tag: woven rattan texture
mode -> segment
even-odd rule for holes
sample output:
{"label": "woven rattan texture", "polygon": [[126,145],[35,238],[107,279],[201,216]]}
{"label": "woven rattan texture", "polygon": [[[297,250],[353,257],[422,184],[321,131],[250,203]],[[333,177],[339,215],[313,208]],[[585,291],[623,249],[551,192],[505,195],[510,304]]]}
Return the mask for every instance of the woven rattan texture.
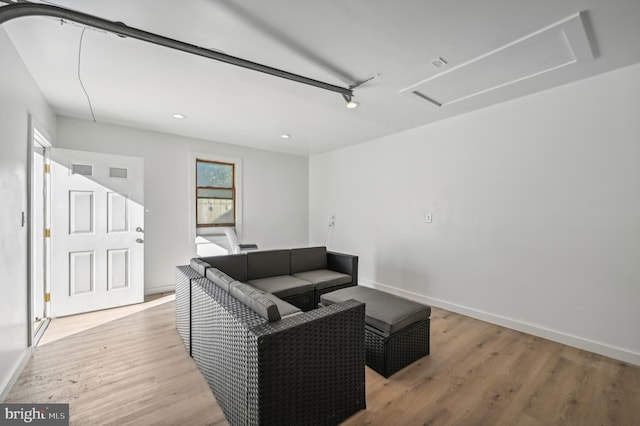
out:
{"label": "woven rattan texture", "polygon": [[191,280],[201,278],[201,275],[199,274],[188,265],[176,267],[175,273],[176,281],[175,299],[176,313],[176,328],[185,345],[187,351],[191,356]]}
{"label": "woven rattan texture", "polygon": [[415,323],[390,336],[381,335],[379,331],[371,327],[367,326],[365,331],[366,347],[366,364],[371,368],[386,378],[422,357],[430,354],[430,320],[426,319]]}
{"label": "woven rattan texture", "polygon": [[228,421],[232,424],[256,424],[255,413],[248,411],[249,384],[247,380],[248,372],[248,324],[258,324],[266,321],[236,299],[205,278],[192,281],[192,355],[212,390]]}
{"label": "woven rattan texture", "polygon": [[357,286],[358,282],[358,256],[349,255],[333,252],[327,252],[327,268],[334,271],[344,273],[352,276],[352,284]]}
{"label": "woven rattan texture", "polygon": [[243,425],[266,424],[337,424],[365,406],[364,371],[364,304],[352,301],[304,313],[270,323],[205,278],[192,280],[192,355],[212,390],[229,423]]}
{"label": "woven rattan texture", "polygon": [[314,424],[323,425],[339,423],[366,406],[365,395],[364,304],[354,301],[347,301],[342,304],[307,312],[284,321],[268,323],[253,330],[257,337],[258,369],[260,373],[256,384],[258,388],[259,424],[278,424],[289,425]]}

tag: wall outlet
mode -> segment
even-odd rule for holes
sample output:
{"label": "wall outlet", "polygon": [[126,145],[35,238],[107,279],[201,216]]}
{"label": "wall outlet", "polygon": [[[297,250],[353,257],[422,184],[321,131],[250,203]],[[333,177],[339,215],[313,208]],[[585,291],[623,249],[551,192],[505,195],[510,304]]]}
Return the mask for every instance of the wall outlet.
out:
{"label": "wall outlet", "polygon": [[426,224],[427,223],[432,223],[432,213],[427,213],[425,217]]}

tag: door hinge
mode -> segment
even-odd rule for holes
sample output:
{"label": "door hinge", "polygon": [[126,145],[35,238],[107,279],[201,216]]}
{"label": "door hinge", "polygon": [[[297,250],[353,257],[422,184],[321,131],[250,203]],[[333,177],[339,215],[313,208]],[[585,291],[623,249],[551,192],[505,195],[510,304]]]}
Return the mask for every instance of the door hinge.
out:
{"label": "door hinge", "polygon": [[44,173],[50,173],[51,171],[51,165],[49,164],[44,164]]}
{"label": "door hinge", "polygon": [[51,294],[49,293],[45,293],[44,297],[44,301],[46,302],[50,302],[51,298]]}
{"label": "door hinge", "polygon": [[46,238],[50,238],[51,236],[51,232],[50,228],[45,228],[44,233],[44,237]]}

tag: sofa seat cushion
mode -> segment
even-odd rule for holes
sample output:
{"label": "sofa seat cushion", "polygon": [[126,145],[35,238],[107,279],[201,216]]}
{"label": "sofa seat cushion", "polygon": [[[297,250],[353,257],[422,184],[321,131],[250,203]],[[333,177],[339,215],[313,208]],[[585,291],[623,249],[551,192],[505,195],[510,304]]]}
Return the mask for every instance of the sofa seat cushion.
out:
{"label": "sofa seat cushion", "polygon": [[353,279],[350,275],[325,269],[316,270],[301,272],[294,274],[293,276],[312,283],[314,284],[316,290],[321,290],[332,287],[350,283]]}
{"label": "sofa seat cushion", "polygon": [[[289,316],[295,315],[304,311],[295,306],[281,299],[277,296],[271,293],[265,293],[264,291],[250,285],[237,281],[235,281],[229,285],[229,289],[230,289],[236,286],[243,288],[243,286],[249,287],[254,292],[258,293],[262,295],[274,303],[278,308],[279,313],[281,318],[285,318]],[[238,293],[234,292],[231,294],[234,295]]]}
{"label": "sofa seat cushion", "polygon": [[419,321],[430,317],[431,309],[430,307],[398,296],[375,289],[361,286],[355,286],[342,289],[321,295],[320,301],[326,305],[335,303],[339,303],[346,300],[353,299],[365,303],[365,323],[370,326],[389,334],[393,334]]}
{"label": "sofa seat cushion", "polygon": [[271,293],[282,298],[290,296],[298,295],[314,291],[314,284],[308,281],[288,275],[279,275],[281,276],[276,276],[251,280],[248,283],[266,293]]}
{"label": "sofa seat cushion", "polygon": [[284,318],[304,312],[302,310],[291,304],[270,293],[264,293],[264,296],[268,298],[277,305],[280,313],[281,318]]}
{"label": "sofa seat cushion", "polygon": [[236,283],[230,287],[230,294],[247,306],[259,315],[271,322],[280,320],[281,316],[277,304],[268,297],[262,292],[252,286],[242,283]]}

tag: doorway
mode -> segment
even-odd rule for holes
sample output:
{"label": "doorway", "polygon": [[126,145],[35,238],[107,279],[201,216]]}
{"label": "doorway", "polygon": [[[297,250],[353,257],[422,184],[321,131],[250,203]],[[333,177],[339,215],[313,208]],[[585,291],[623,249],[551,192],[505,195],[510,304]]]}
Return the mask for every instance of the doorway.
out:
{"label": "doorway", "polygon": [[48,135],[30,118],[28,210],[23,219],[29,233],[28,282],[29,346],[36,346],[52,318],[144,302],[144,163],[142,158],[52,148]]}
{"label": "doorway", "polygon": [[51,153],[51,231],[49,240],[51,245],[50,294],[49,316],[55,318],[144,302],[144,162],[143,158],[58,148],[52,148]]}
{"label": "doorway", "polygon": [[49,322],[49,315],[50,247],[49,243],[50,229],[50,156],[51,144],[45,132],[38,129],[37,125],[32,123],[31,129],[30,170],[30,207],[29,211],[30,255],[29,259],[30,295],[30,316],[29,321],[31,329],[30,337],[32,346],[37,345]]}

